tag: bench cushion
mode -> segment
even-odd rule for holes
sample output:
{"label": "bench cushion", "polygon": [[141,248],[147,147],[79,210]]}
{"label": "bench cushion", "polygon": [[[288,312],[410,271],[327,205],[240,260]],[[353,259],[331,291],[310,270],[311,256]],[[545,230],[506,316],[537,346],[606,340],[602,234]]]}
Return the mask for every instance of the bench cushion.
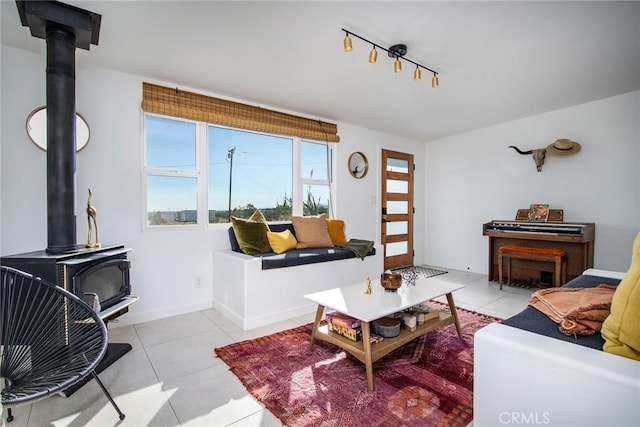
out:
{"label": "bench cushion", "polygon": [[[272,252],[268,252],[252,255],[261,258],[262,262],[262,270],[295,266],[343,259],[356,258],[356,254],[350,250],[338,247],[332,247],[330,248],[315,248],[293,249],[283,253],[279,254]],[[281,232],[288,229],[295,237],[295,231],[292,223],[287,222],[285,223],[269,223],[269,229],[273,232]],[[229,227],[228,232],[231,248],[234,252],[243,253],[239,245],[234,232],[233,227]],[[374,247],[367,253],[367,257],[377,254]]]}
{"label": "bench cushion", "polygon": [[500,252],[506,252],[527,254],[547,256],[562,256],[566,255],[566,251],[560,249],[550,248],[540,248],[523,246],[515,245],[507,245],[499,247]]}
{"label": "bench cushion", "polygon": [[[296,249],[280,254],[264,254],[261,256],[262,260],[262,269],[264,270],[310,264],[343,259],[356,258],[356,255],[351,251],[336,247],[331,248],[314,248]],[[366,256],[375,255],[375,248],[372,248]],[[326,268],[332,268],[330,265]]]}

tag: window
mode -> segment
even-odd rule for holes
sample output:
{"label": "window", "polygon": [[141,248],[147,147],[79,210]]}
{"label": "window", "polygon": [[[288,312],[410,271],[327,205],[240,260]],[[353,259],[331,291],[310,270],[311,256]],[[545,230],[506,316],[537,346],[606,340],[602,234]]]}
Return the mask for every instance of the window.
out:
{"label": "window", "polygon": [[328,145],[309,141],[302,141],[302,159],[301,163],[302,167],[301,181],[303,188],[302,201],[303,215],[315,215],[323,213],[329,214],[330,189],[329,180],[329,162],[327,146]]}
{"label": "window", "polygon": [[213,126],[208,126],[208,206],[210,223],[229,222],[229,215],[247,218],[254,212],[256,208],[260,209],[268,220],[285,220],[290,218],[291,212],[293,157],[293,139]]}
{"label": "window", "polygon": [[277,136],[144,113],[146,200],[146,222],[149,227],[174,225],[179,226],[228,223],[230,215],[247,218],[258,208],[269,221],[289,220],[292,215],[310,215],[330,212],[331,190],[330,148],[327,143],[302,140],[301,138]]}
{"label": "window", "polygon": [[147,225],[151,226],[164,225],[185,225],[197,223],[198,189],[198,163],[196,133],[196,124],[192,122],[145,115],[145,164],[147,203]]}

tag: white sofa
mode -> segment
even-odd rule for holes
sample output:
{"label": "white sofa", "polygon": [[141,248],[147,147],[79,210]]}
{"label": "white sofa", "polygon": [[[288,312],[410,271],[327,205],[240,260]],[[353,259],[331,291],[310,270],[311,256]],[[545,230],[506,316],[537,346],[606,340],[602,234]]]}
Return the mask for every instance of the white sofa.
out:
{"label": "white sofa", "polygon": [[230,250],[216,251],[213,255],[213,306],[243,329],[247,330],[315,311],[315,305],[303,297],[306,294],[365,281],[367,277],[377,278],[383,270],[383,246],[375,245],[375,255],[366,256],[364,260],[354,258],[263,270],[261,258],[243,254]]}
{"label": "white sofa", "polygon": [[[495,322],[479,330],[474,336],[474,427],[513,425],[580,426],[613,426],[620,427],[640,425],[640,362],[613,354],[545,336]],[[621,273],[610,274],[601,270],[587,270],[585,274],[608,277],[621,278]]]}

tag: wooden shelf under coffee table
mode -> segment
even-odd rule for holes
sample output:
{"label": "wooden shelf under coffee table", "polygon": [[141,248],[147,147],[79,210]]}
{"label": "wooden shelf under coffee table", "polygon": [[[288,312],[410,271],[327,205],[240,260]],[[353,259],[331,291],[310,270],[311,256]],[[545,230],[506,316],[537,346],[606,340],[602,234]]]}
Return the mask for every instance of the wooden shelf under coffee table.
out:
{"label": "wooden shelf under coffee table", "polygon": [[[464,288],[464,285],[448,282],[436,277],[417,279],[415,285],[403,286],[396,292],[385,292],[378,280],[371,280],[372,294],[366,294],[366,282],[306,295],[304,297],[318,304],[315,321],[310,340],[309,350],[313,351],[316,339],[332,343],[348,352],[365,364],[369,391],[374,391],[372,363],[412,340],[431,331],[454,323],[459,337],[463,338],[452,293],[457,290]],[[446,296],[451,313],[441,313],[439,318],[429,320],[417,326],[415,332],[403,327],[398,337],[384,338],[381,342],[371,345],[370,340],[370,323],[377,319],[403,310],[443,295]],[[362,328],[362,340],[356,342],[329,331],[327,325],[320,326],[325,308],[332,309],[360,320]]]}

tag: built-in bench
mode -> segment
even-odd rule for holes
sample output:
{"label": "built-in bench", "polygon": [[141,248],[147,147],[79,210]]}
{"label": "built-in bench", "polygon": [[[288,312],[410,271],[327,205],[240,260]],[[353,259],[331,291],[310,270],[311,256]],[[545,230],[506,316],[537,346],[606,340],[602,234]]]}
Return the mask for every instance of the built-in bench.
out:
{"label": "built-in bench", "polygon": [[[365,258],[361,259],[352,251],[338,247],[322,248],[294,249],[280,254],[270,253],[255,255],[245,255],[241,250],[231,226],[229,232],[230,249],[213,253],[213,306],[245,331],[250,329],[313,312],[316,307],[302,296],[306,294],[365,281],[367,277],[376,278],[383,270],[383,249],[381,245],[375,245]],[[296,235],[292,223],[269,223],[271,231],[279,232],[288,229]]]}
{"label": "built-in bench", "polygon": [[[330,248],[316,248],[294,249],[281,254],[270,252],[253,256],[260,257],[263,270],[287,267],[353,258],[357,256],[353,251],[338,247]],[[285,223],[275,223],[269,224],[270,231],[277,232],[288,230],[295,236],[295,230],[292,223],[287,222]],[[228,231],[231,250],[238,253],[243,253],[236,237],[233,227],[229,227]],[[373,247],[367,254],[367,256],[373,256],[377,252]]]}

